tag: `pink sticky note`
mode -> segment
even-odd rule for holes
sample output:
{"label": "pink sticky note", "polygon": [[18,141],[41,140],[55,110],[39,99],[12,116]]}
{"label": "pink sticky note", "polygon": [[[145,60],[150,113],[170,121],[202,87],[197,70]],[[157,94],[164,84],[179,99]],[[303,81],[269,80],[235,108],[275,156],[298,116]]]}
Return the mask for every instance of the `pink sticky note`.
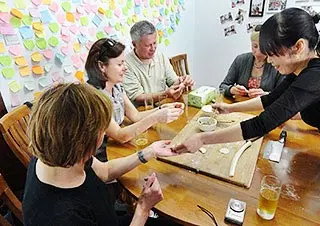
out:
{"label": "pink sticky note", "polygon": [[78,13],[74,13],[74,16],[75,20],[79,21],[81,16],[82,15]]}
{"label": "pink sticky note", "polygon": [[64,24],[65,20],[65,13],[59,13],[57,16],[57,20],[60,24]]}
{"label": "pink sticky note", "polygon": [[55,82],[62,82],[63,80],[64,79],[60,76],[59,72],[55,72],[51,74],[52,81]]}
{"label": "pink sticky note", "polygon": [[8,24],[10,21],[11,16],[9,15],[11,14],[7,13],[0,12],[0,20],[3,22]]}
{"label": "pink sticky note", "polygon": [[92,4],[91,6],[90,4],[91,10],[91,12],[95,12],[98,11],[98,5],[96,4]]}
{"label": "pink sticky note", "polygon": [[7,35],[11,35],[15,34],[15,32],[11,24],[1,24],[0,29],[0,34]]}
{"label": "pink sticky note", "polygon": [[64,55],[68,55],[69,51],[69,50],[68,46],[63,46],[61,47],[61,51]]}
{"label": "pink sticky note", "polygon": [[135,5],[139,6],[141,4],[141,0],[135,0]]}
{"label": "pink sticky note", "polygon": [[64,42],[69,43],[71,39],[70,35],[61,35],[61,38]]}
{"label": "pink sticky note", "polygon": [[40,13],[38,9],[36,8],[30,8],[29,11],[30,16],[32,16],[34,18],[40,18]]}
{"label": "pink sticky note", "polygon": [[84,14],[84,8],[81,6],[77,6],[76,9],[77,13],[82,14]]}
{"label": "pink sticky note", "polygon": [[95,36],[96,29],[91,27],[91,28],[88,29],[88,32],[90,36]]}
{"label": "pink sticky note", "polygon": [[37,6],[40,5],[41,1],[42,0],[32,0],[32,3]]}
{"label": "pink sticky note", "polygon": [[58,4],[54,2],[52,2],[52,3],[49,7],[50,10],[54,12],[57,12],[58,10]]}
{"label": "pink sticky note", "polygon": [[52,49],[48,49],[44,51],[43,50],[43,54],[45,58],[49,60],[50,58],[51,60],[53,56],[53,52]]}
{"label": "pink sticky note", "polygon": [[81,68],[83,64],[82,63],[79,56],[75,55],[72,56],[72,61],[75,67],[79,69],[80,68]]}
{"label": "pink sticky note", "polygon": [[87,53],[81,53],[80,56],[80,60],[81,58],[82,62],[85,62],[87,58]]}
{"label": "pink sticky note", "polygon": [[92,12],[91,11],[91,6],[88,4],[84,4],[84,10],[88,13]]}
{"label": "pink sticky note", "polygon": [[21,102],[20,98],[19,93],[11,93],[11,106],[14,107],[18,106],[22,103]]}
{"label": "pink sticky note", "polygon": [[78,27],[75,25],[71,25],[69,28],[70,31],[74,34],[76,34],[78,31]]}
{"label": "pink sticky note", "polygon": [[147,9],[148,5],[148,1],[146,0],[144,0],[144,7],[146,7]]}
{"label": "pink sticky note", "polygon": [[61,32],[61,35],[69,35],[69,31],[67,27],[63,26],[61,28],[60,34]]}
{"label": "pink sticky note", "polygon": [[89,51],[90,49],[93,44],[92,42],[88,42],[86,43],[86,47]]}
{"label": "pink sticky note", "polygon": [[104,30],[105,30],[106,33],[110,34],[112,31],[112,27],[108,26],[106,26]]}
{"label": "pink sticky note", "polygon": [[16,56],[21,56],[23,51],[22,47],[19,45],[11,45],[13,46],[9,46],[8,49],[10,53]]}
{"label": "pink sticky note", "polygon": [[119,18],[120,18],[121,14],[121,12],[120,8],[118,8],[114,10],[114,15]]}

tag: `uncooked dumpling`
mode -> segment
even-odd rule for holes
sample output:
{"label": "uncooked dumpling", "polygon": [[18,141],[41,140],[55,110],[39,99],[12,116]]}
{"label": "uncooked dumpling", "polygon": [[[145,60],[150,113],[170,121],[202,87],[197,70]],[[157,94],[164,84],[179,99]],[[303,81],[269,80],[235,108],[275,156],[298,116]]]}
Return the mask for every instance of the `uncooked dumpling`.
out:
{"label": "uncooked dumpling", "polygon": [[218,151],[223,154],[227,154],[231,151],[227,148],[222,148]]}

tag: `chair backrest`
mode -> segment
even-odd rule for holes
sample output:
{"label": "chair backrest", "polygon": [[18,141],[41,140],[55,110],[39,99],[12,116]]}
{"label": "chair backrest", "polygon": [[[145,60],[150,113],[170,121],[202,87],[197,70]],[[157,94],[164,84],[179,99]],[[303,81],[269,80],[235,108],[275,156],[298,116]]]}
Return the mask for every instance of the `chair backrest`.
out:
{"label": "chair backrest", "polygon": [[0,130],[6,142],[18,159],[22,162],[25,167],[27,167],[31,159],[31,155],[28,151],[29,139],[26,134],[29,117],[31,111],[30,108],[25,105],[22,105],[13,110],[9,112],[0,119]]}
{"label": "chair backrest", "polygon": [[[0,200],[4,200],[3,201],[6,205],[18,219],[22,222],[22,205],[21,203],[11,190],[1,174],[0,175]],[[11,225],[1,214],[0,216],[0,225]]]}
{"label": "chair backrest", "polygon": [[190,75],[188,67],[187,58],[187,54],[179,54],[181,55],[177,55],[169,59],[171,64],[172,65],[175,72],[176,72],[177,76]]}

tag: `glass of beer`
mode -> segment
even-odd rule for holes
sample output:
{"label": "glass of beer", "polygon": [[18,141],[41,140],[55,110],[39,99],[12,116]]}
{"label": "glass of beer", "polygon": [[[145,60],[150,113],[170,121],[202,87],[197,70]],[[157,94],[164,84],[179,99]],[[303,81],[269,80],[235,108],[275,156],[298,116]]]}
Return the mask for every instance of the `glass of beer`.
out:
{"label": "glass of beer", "polygon": [[259,197],[257,212],[260,217],[266,220],[270,220],[273,219],[276,211],[281,190],[281,181],[275,176],[269,175],[265,175],[261,181],[261,185]]}

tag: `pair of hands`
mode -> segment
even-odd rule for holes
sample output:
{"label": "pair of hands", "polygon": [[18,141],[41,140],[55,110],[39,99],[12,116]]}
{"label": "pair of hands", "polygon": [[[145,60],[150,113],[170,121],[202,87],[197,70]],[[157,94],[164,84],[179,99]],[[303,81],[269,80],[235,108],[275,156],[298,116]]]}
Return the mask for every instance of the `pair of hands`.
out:
{"label": "pair of hands", "polygon": [[268,92],[266,92],[262,89],[261,88],[255,89],[249,89],[249,90],[245,87],[241,85],[235,85],[230,89],[230,93],[234,95],[246,96],[247,95],[250,97],[248,98],[253,98],[264,95],[268,94]]}
{"label": "pair of hands", "polygon": [[168,89],[167,89],[166,93],[169,97],[174,99],[175,100],[176,100],[181,96],[183,92],[186,87],[191,87],[194,85],[194,81],[192,80],[190,76],[186,75],[185,76],[181,76],[177,78],[179,79]]}
{"label": "pair of hands", "polygon": [[178,119],[181,114],[183,114],[184,110],[184,105],[183,103],[175,102],[173,103],[168,103],[161,105],[161,109],[158,110],[153,113],[156,120],[160,123],[169,123]]}

